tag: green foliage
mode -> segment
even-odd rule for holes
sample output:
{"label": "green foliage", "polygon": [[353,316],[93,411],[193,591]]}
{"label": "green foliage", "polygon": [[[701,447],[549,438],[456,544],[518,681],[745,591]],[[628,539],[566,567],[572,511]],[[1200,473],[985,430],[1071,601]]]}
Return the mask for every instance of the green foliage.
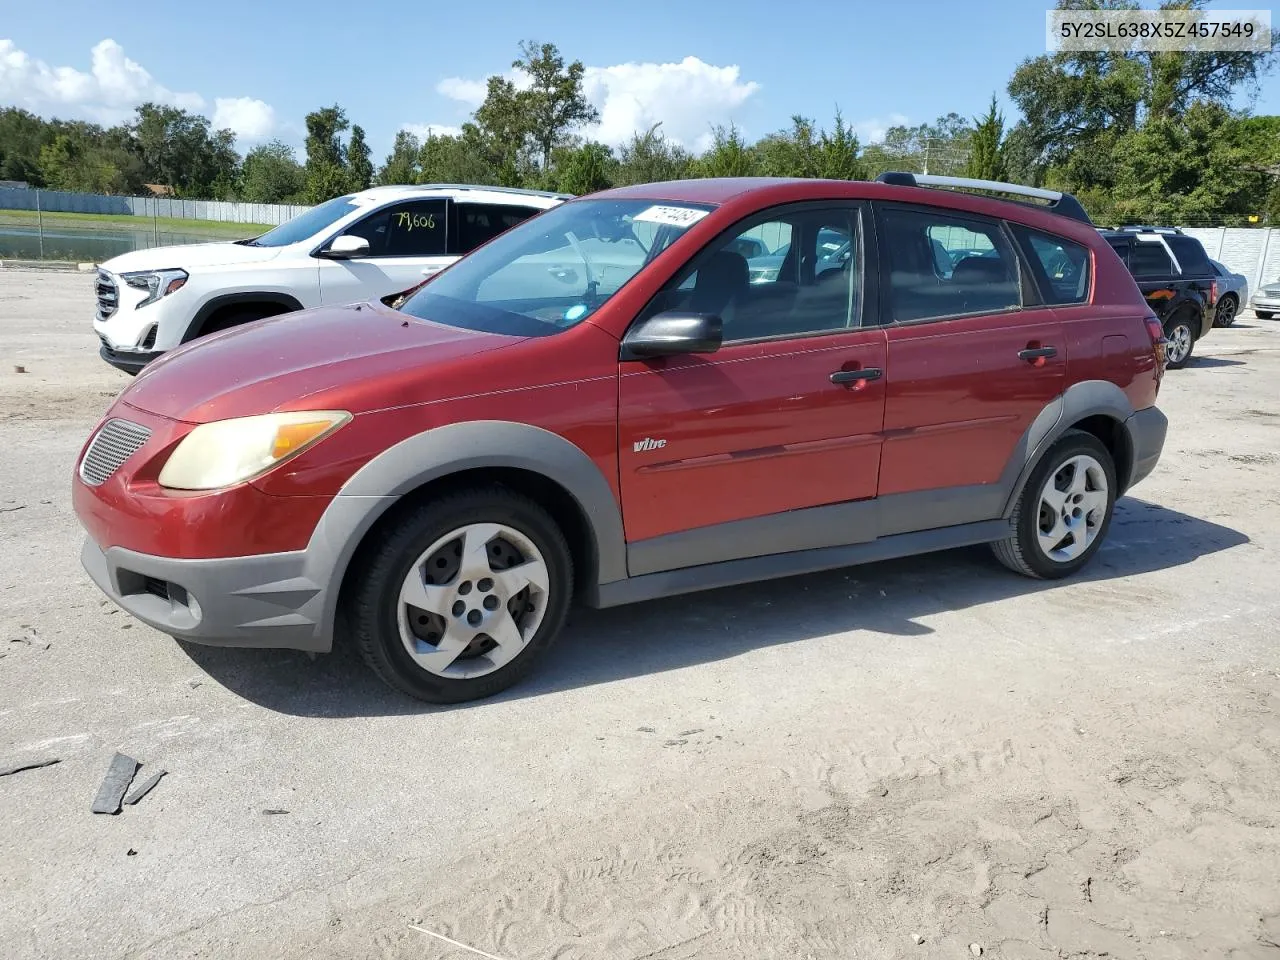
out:
{"label": "green foliage", "polygon": [[760,175],[761,169],[760,157],[752,147],[748,146],[736,125],[731,124],[727,127],[713,126],[713,146],[695,162],[694,168],[698,177],[743,177]]}
{"label": "green foliage", "polygon": [[237,176],[240,160],[234,146],[235,138],[231,130],[212,131],[208,118],[181,109],[149,103],[137,107],[136,117],[130,128],[133,147],[151,182],[172,187],[177,196],[225,198]]}
{"label": "green foliage", "polygon": [[302,166],[297,162],[293,149],[280,141],[272,141],[255,148],[246,155],[242,166],[238,195],[243,200],[259,203],[290,203],[301,202],[306,180]]}
{"label": "green foliage", "polygon": [[557,146],[563,145],[576,128],[599,119],[598,111],[588,102],[583,92],[584,64],[579,60],[567,65],[555,44],[526,42],[521,44],[521,56],[512,63],[513,68],[523,71],[531,79],[531,87],[516,94],[516,102],[526,119],[527,133],[540,154],[541,167],[544,171],[550,167],[552,150]]}
{"label": "green foliage", "polygon": [[948,113],[931,124],[925,123],[912,127],[900,125],[889,128],[881,142],[868,146],[862,153],[862,159],[867,177],[874,177],[887,171],[924,172],[949,175],[960,175],[967,165],[973,131],[965,119],[954,113]]}
{"label": "green foliage", "polygon": [[419,154],[419,183],[453,183],[495,185],[501,182],[497,171],[486,158],[486,151],[478,139],[474,125],[468,125],[469,131],[460,136],[432,135],[422,144]]}
{"label": "green foliage", "polygon": [[373,179],[374,171],[371,159],[371,152],[366,141],[364,129],[358,125],[354,125],[347,151],[350,186],[351,191],[358,191],[366,189],[371,185]]}
{"label": "green foliage", "polygon": [[621,147],[618,166],[615,173],[615,184],[620,185],[661,182],[683,179],[692,175],[693,157],[688,151],[667,139],[661,131],[661,123],[652,125],[644,134],[634,133],[631,142]]}
{"label": "green foliage", "polygon": [[344,111],[338,104],[308,113],[305,120],[307,130],[304,197],[308,203],[317,204],[347,192],[350,185],[347,161],[347,150],[342,141],[342,133],[350,126]]}
{"label": "green foliage", "polygon": [[973,133],[969,140],[970,150],[965,172],[968,177],[1005,182],[1007,173],[1003,155],[1004,117],[998,108],[997,99],[993,93],[988,113],[975,119]]}
{"label": "green foliage", "polygon": [[381,185],[400,185],[419,182],[419,157],[421,145],[417,137],[408,131],[400,130],[396,135],[392,151],[386,158],[377,175],[377,183]]}
{"label": "green foliage", "polygon": [[603,144],[592,142],[576,147],[560,147],[553,153],[554,189],[576,195],[583,195],[611,187],[615,181],[618,164],[609,147]]}
{"label": "green foliage", "polygon": [[40,165],[40,153],[43,147],[51,143],[56,134],[54,126],[27,111],[14,107],[0,108],[0,180],[26,181],[36,186],[45,186]]}

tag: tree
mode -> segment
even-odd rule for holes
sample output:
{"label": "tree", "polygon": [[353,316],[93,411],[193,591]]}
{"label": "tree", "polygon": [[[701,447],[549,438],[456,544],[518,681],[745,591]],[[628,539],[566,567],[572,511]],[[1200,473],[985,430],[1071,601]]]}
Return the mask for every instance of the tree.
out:
{"label": "tree", "polygon": [[531,83],[529,88],[516,93],[516,102],[526,117],[527,132],[540,154],[541,169],[546,170],[550,168],[552,149],[566,143],[566,138],[582,125],[598,121],[599,113],[587,100],[583,92],[584,64],[579,60],[567,65],[555,44],[526,42],[521,44],[521,56],[511,65],[529,76]]}
{"label": "tree", "polygon": [[131,185],[123,168],[118,151],[104,148],[101,142],[102,134],[101,129],[87,124],[73,124],[64,132],[58,133],[53,140],[41,149],[39,163],[42,180],[51,188],[57,190],[106,194],[129,193]]}
{"label": "tree", "polygon": [[469,125],[473,133],[459,136],[439,135],[430,135],[422,145],[419,154],[419,183],[453,183],[500,184],[501,180],[497,171],[486,159],[486,151],[476,136],[474,125]]}
{"label": "tree", "polygon": [[407,130],[399,130],[396,135],[392,151],[386,158],[377,175],[377,182],[381,185],[399,185],[419,182],[419,157],[421,145],[417,137]]}
{"label": "tree", "polygon": [[997,96],[993,93],[988,112],[983,116],[975,119],[974,131],[970,139],[970,153],[965,171],[967,176],[979,179],[1002,181],[1006,180],[1006,169],[1003,156],[1004,118],[998,107]]}
{"label": "tree", "polygon": [[867,170],[859,157],[859,141],[852,129],[844,123],[842,114],[837,107],[831,134],[824,129],[820,135],[817,150],[817,177],[848,180],[865,179]]}
{"label": "tree", "polygon": [[759,172],[765,176],[813,178],[818,176],[818,150],[817,137],[813,121],[799,115],[794,115],[790,129],[771,134],[758,142],[754,148],[758,161]]}
{"label": "tree", "polygon": [[729,127],[717,126],[713,127],[713,146],[697,161],[696,168],[700,176],[709,177],[740,177],[757,175],[759,171],[759,157],[755,150],[747,145],[736,125],[730,123]]}
{"label": "tree", "polygon": [[940,117],[932,124],[923,124],[913,127],[898,125],[888,129],[882,142],[870,146],[863,151],[862,159],[869,177],[890,170],[956,175],[962,172],[968,160],[972,130],[965,119],[953,112]]}
{"label": "tree", "polygon": [[650,183],[682,179],[690,176],[693,163],[693,157],[680,146],[667,139],[660,129],[661,123],[656,123],[643,134],[634,133],[630,142],[621,148],[618,167],[615,173],[615,182],[619,185]]}
{"label": "tree", "polygon": [[300,202],[306,185],[305,175],[302,166],[297,162],[293,149],[286,144],[276,140],[256,147],[248,153],[243,162],[238,195],[246,201],[261,203],[283,203]]}
{"label": "tree", "polygon": [[184,110],[149,102],[137,107],[134,121],[128,131],[129,145],[141,160],[143,175],[150,182],[169,186],[180,196],[210,197],[229,192],[238,169],[239,157],[234,148],[235,136],[231,130],[212,131],[208,118]]}
{"label": "tree", "polygon": [[486,98],[474,114],[474,122],[463,126],[463,136],[480,148],[488,164],[496,170],[500,185],[518,187],[531,172],[536,162],[530,151],[532,120],[513,82],[498,76],[488,78]]}
{"label": "tree", "polygon": [[25,110],[14,107],[0,108],[0,180],[11,180],[28,182],[37,187],[45,185],[40,168],[40,150],[52,141],[54,134],[50,124]]}
{"label": "tree", "polygon": [[350,126],[344,111],[338,104],[308,113],[305,119],[307,131],[305,172],[306,176],[305,196],[309,203],[320,203],[346,192],[349,185],[349,174],[347,166],[347,152],[343,144],[341,134]]}
{"label": "tree", "polygon": [[555,190],[576,195],[584,195],[608,188],[613,185],[617,162],[608,146],[594,141],[572,148],[558,148],[554,155]]}
{"label": "tree", "polygon": [[354,192],[366,189],[371,185],[374,172],[371,160],[371,153],[365,138],[365,131],[358,125],[354,125],[347,151],[351,188]]}

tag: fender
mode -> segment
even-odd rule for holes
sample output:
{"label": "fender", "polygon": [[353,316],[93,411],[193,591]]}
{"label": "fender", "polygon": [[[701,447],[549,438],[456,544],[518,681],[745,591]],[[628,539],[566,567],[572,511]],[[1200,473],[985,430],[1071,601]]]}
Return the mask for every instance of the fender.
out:
{"label": "fender", "polygon": [[201,329],[206,319],[219,309],[239,304],[250,304],[269,303],[287,308],[285,313],[304,309],[302,304],[295,298],[285,293],[265,292],[240,292],[213,297],[200,307],[189,323],[180,343],[187,343],[195,336],[194,332]]}
{"label": "fender", "polygon": [[[1045,452],[1065,434],[1072,425],[1088,417],[1104,414],[1123,426],[1135,412],[1131,402],[1125,393],[1111,381],[1091,380],[1074,383],[1060,396],[1046,405],[1024,434],[1010,459],[1001,482],[1007,483],[1008,495],[1002,516],[1006,519],[1010,517],[1030,474]],[[1129,477],[1118,477],[1122,493],[1128,485]],[[1126,430],[1125,439],[1131,443]]]}
{"label": "fender", "polygon": [[469,421],[427,430],[399,442],[368,462],[349,479],[323,514],[307,548],[307,565],[317,583],[327,584],[322,623],[332,625],[336,614],[339,588],[358,545],[377,520],[403,496],[433,480],[474,468],[501,467],[529,470],[557,483],[577,501],[593,538],[597,563],[596,582],[588,585],[589,597],[602,585],[626,578],[626,551],[621,512],[605,476],[585,452],[559,435],[532,425],[506,421]]}

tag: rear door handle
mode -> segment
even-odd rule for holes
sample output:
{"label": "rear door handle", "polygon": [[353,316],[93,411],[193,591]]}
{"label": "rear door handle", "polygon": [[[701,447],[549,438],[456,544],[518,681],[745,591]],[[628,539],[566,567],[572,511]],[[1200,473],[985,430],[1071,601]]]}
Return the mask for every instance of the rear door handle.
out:
{"label": "rear door handle", "polygon": [[1024,349],[1018,352],[1019,358],[1025,361],[1031,362],[1042,361],[1035,365],[1041,365],[1044,359],[1055,357],[1057,353],[1056,347],[1051,346]]}
{"label": "rear door handle", "polygon": [[880,368],[861,368],[850,370],[840,370],[833,372],[830,376],[831,383],[842,384],[860,381],[871,381],[879,379],[883,373]]}

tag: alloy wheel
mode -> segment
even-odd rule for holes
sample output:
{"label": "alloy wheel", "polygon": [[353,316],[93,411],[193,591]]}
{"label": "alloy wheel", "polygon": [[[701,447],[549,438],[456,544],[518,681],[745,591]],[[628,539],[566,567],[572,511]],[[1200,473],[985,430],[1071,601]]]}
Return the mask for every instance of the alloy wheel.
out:
{"label": "alloy wheel", "polygon": [[1174,325],[1168,336],[1167,357],[1169,364],[1178,364],[1184,361],[1190,354],[1192,345],[1192,334],[1189,326],[1184,321]]}
{"label": "alloy wheel", "polygon": [[1081,454],[1067,459],[1047,479],[1040,493],[1038,524],[1038,543],[1045,556],[1057,562],[1069,562],[1084,553],[1096,538],[1106,518],[1109,499],[1107,474],[1101,463],[1091,455]]}

